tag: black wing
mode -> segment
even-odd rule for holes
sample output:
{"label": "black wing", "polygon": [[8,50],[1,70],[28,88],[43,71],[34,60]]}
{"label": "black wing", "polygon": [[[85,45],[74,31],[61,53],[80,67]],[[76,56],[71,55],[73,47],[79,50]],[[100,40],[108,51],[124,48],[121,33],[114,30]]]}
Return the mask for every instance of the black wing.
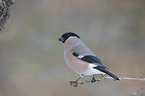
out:
{"label": "black wing", "polygon": [[109,69],[105,66],[104,66],[100,59],[96,56],[89,55],[81,56],[78,54],[74,52],[73,55],[74,56],[83,61],[90,63],[94,63],[95,64],[96,63],[103,67]]}
{"label": "black wing", "polygon": [[[108,69],[107,67],[103,65],[103,63],[101,61],[97,56],[92,56],[92,55],[85,55],[85,56],[82,56],[76,53],[74,51],[73,56],[75,56],[77,58],[81,60],[89,63],[94,63],[95,64],[97,63],[98,66],[92,68],[99,70],[100,71],[105,73],[109,75],[114,78],[115,80],[119,80],[119,78],[107,70],[105,70]],[[106,68],[106,69],[105,68]]]}

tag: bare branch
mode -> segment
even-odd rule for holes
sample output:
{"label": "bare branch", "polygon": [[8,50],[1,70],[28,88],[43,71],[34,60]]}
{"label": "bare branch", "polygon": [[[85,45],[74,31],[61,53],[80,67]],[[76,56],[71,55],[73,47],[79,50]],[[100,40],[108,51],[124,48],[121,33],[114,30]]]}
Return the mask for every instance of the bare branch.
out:
{"label": "bare branch", "polygon": [[[118,79],[123,80],[137,81],[145,81],[145,78],[131,78],[123,77]],[[114,79],[111,77],[104,77],[104,79]]]}
{"label": "bare branch", "polygon": [[[145,81],[145,78],[131,78],[123,77],[118,79],[123,80],[136,81]],[[107,79],[114,80],[114,78],[107,76],[106,77],[103,75],[104,76],[97,79],[96,80],[97,82]],[[90,83],[92,81],[87,81],[79,83],[81,85],[85,83]]]}
{"label": "bare branch", "polygon": [[[123,80],[136,81],[145,81],[145,78],[131,78],[123,77],[118,79]],[[95,80],[98,82],[103,80],[108,79],[114,80],[114,78],[107,76],[106,77],[103,75],[101,76],[104,76],[97,79]],[[85,83],[91,83],[91,81],[87,81],[83,82],[77,83],[81,85]]]}
{"label": "bare branch", "polygon": [[[123,80],[136,81],[145,81],[145,78],[131,78],[123,77],[118,79]],[[102,80],[102,78],[97,80],[99,80],[99,81],[103,80],[104,79],[108,79],[115,80],[111,77],[107,76],[106,78],[104,75]],[[137,91],[132,94],[131,96],[133,96],[144,89],[145,89],[145,85],[144,87]],[[88,82],[87,80],[86,84]],[[80,83],[83,84],[85,83]],[[90,81],[89,80],[89,82],[90,82]]]}
{"label": "bare branch", "polygon": [[136,95],[136,94],[144,89],[145,89],[145,86],[139,90],[135,92],[130,96],[132,96]]}

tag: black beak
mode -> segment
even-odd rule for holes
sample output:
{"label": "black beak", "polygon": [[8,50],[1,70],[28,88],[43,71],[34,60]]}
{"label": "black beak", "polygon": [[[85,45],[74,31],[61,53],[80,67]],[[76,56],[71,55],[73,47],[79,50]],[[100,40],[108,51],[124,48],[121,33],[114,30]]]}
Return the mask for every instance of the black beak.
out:
{"label": "black beak", "polygon": [[64,41],[64,38],[62,37],[61,36],[58,40],[62,42]]}

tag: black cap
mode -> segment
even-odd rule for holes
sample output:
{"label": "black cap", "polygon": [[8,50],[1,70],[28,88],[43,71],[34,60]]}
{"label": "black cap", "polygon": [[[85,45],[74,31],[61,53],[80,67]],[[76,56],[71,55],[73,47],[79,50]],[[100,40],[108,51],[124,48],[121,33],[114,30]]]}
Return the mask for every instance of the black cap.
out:
{"label": "black cap", "polygon": [[59,39],[59,41],[60,41],[64,43],[69,37],[74,36],[80,38],[78,35],[72,32],[67,32],[63,34]]}

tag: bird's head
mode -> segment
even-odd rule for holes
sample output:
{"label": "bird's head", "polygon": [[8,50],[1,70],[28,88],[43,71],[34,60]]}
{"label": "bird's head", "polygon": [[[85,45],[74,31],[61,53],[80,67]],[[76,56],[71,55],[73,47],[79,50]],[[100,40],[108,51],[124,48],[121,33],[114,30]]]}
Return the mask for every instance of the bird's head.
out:
{"label": "bird's head", "polygon": [[60,40],[63,44],[64,43],[69,39],[75,37],[76,38],[80,38],[78,35],[72,32],[67,32],[63,34],[59,39],[59,42]]}

